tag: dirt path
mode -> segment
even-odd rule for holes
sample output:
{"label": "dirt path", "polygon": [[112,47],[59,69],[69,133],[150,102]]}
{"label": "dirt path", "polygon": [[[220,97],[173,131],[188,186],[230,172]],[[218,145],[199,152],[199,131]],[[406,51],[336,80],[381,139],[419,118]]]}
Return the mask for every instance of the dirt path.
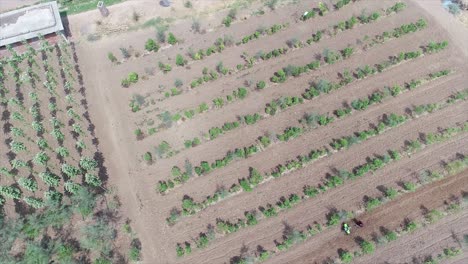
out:
{"label": "dirt path", "polygon": [[451,38],[456,44],[460,49],[461,52],[466,56],[468,56],[468,28],[466,27],[457,19],[446,10],[445,10],[441,4],[439,0],[410,0],[416,3],[428,13],[435,18],[440,25],[448,32]]}

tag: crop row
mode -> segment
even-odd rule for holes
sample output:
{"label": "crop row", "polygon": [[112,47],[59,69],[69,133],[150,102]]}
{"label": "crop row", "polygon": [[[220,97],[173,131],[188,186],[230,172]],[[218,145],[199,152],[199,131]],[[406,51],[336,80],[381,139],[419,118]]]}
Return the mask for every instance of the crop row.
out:
{"label": "crop row", "polygon": [[[304,124],[304,128],[292,127],[288,128],[281,134],[276,137],[281,141],[287,141],[292,138],[295,138],[301,135],[311,127],[319,126],[324,126],[334,121],[334,118],[327,115],[308,115],[303,119],[299,120]],[[254,145],[230,152],[223,158],[217,160],[211,164],[205,161],[200,163],[200,167],[195,167],[195,171],[198,176],[205,175],[217,168],[221,168],[232,162],[236,152],[240,152],[241,149],[249,149],[243,152],[242,158],[246,158],[258,152],[259,148]],[[402,88],[398,85],[394,85],[391,89],[384,88],[381,92],[376,92],[369,96],[370,99],[366,98],[354,100],[350,105],[357,105],[353,102],[359,102],[369,100],[366,107],[355,107],[354,110],[365,110],[370,103],[372,98],[372,103],[380,102],[390,95],[397,96],[402,92]],[[181,172],[180,168],[174,166],[173,168],[177,173],[172,180],[160,181],[157,188],[160,192],[165,192],[177,185],[186,182],[192,175],[191,171]],[[326,85],[317,85],[318,88],[312,87],[307,91],[314,91],[314,98],[321,93],[328,93],[343,86],[353,81],[349,80],[345,80],[335,84],[330,82],[324,81],[318,83],[326,83]],[[409,90],[413,89],[422,84],[449,74],[450,70],[443,70],[438,72],[432,73],[427,77],[420,80],[414,80],[405,86]],[[333,111],[337,118],[341,118],[351,114],[352,108],[340,109]],[[270,145],[271,139],[264,136],[258,136],[263,148],[266,148]],[[235,193],[238,188],[234,185],[230,193]],[[310,99],[308,93],[303,94],[304,99]]]}
{"label": "crop row", "polygon": [[[12,138],[8,139],[11,153],[9,157],[12,169],[5,167],[0,168],[0,173],[8,177],[14,178],[22,167],[29,170],[29,174],[33,173],[33,164],[40,167],[45,167],[45,171],[37,173],[47,186],[54,188],[60,186],[60,177],[53,173],[54,166],[49,164],[51,157],[57,155],[61,162],[60,172],[68,179],[63,186],[67,192],[76,193],[81,185],[72,181],[79,174],[83,174],[85,183],[96,187],[101,186],[101,180],[94,174],[99,164],[94,159],[81,154],[86,147],[84,141],[78,138],[86,138],[86,134],[81,124],[82,118],[73,107],[79,105],[73,95],[74,90],[73,85],[77,79],[72,75],[73,66],[69,61],[72,56],[64,43],[59,44],[60,48],[52,46],[46,41],[42,40],[40,50],[36,51],[29,46],[28,51],[20,55],[8,46],[12,59],[6,59],[7,63],[13,70],[12,74],[16,85],[16,97],[7,98],[8,90],[3,86],[7,76],[2,73],[4,68],[2,64],[1,77],[2,88],[0,92],[2,105],[6,106],[5,112],[13,122],[11,123],[6,119]],[[34,58],[41,52],[45,76],[45,81],[43,85],[49,93],[49,103],[48,107],[51,115],[50,121],[52,126],[50,133],[56,140],[59,146],[54,152],[43,135],[47,132],[43,117],[40,110],[41,101],[39,97],[40,92],[35,85],[41,82],[39,75],[34,72],[34,67],[41,70]],[[71,133],[76,141],[76,147],[81,157],[79,161],[72,158],[71,162],[65,162],[65,158],[70,156],[69,150],[63,146],[65,136],[61,129],[64,125],[57,117],[58,111],[66,113],[69,119],[68,125],[72,128]],[[34,193],[39,189],[38,184],[34,178],[30,177],[17,179],[19,186],[2,186],[0,193],[7,198],[20,199],[23,193],[20,187]],[[61,76],[67,104],[66,110],[60,109],[56,101],[58,81],[57,65]],[[32,106],[27,112],[21,90],[23,84],[31,85],[32,91],[28,93]],[[35,208],[43,207],[45,203],[42,199],[33,197],[24,197],[23,200],[29,205]],[[15,156],[20,155],[32,154],[26,145],[31,143],[39,148],[30,161],[25,161]],[[46,200],[59,201],[62,194],[52,189],[44,193]],[[20,67],[25,59],[28,63],[27,69],[23,74]],[[57,63],[50,63],[54,49],[57,53]],[[38,138],[36,142],[29,136],[28,132],[36,134]],[[31,125],[27,124],[29,114],[32,118]],[[72,165],[75,161],[79,166]],[[30,127],[33,131],[28,131]]]}
{"label": "crop row", "polygon": [[[195,202],[192,198],[185,196],[182,202],[182,210],[172,210],[170,217],[166,219],[169,224],[174,224],[181,215],[192,215],[228,197],[232,196],[240,191],[250,192],[254,188],[263,183],[271,179],[277,178],[291,172],[302,168],[314,161],[325,156],[329,156],[334,153],[324,145],[324,147],[312,150],[306,155],[299,155],[296,160],[291,160],[283,164],[277,166],[268,173],[263,175],[253,168],[250,168],[249,177],[245,178],[239,179],[239,184],[234,184],[227,190],[219,190],[201,202]],[[336,151],[346,148],[347,149],[353,145],[369,139],[374,136],[381,134],[390,129],[406,122],[412,118],[415,119],[419,116],[415,114],[411,115],[397,115],[393,114],[383,115],[380,122],[372,129],[356,132],[352,135],[343,137],[339,139],[334,139],[328,144]],[[441,103],[436,103],[435,109],[441,109],[450,105],[467,97],[467,91],[455,94],[446,101]],[[431,144],[442,140],[436,134],[428,134],[426,138],[426,143]],[[420,141],[409,141],[407,152],[421,147]],[[420,106],[415,106],[414,109],[418,108]]]}
{"label": "crop row", "polygon": [[[286,54],[289,48],[285,47],[276,49],[275,49],[268,53],[261,52],[255,55],[255,57],[247,57],[247,53],[244,56],[247,62],[246,65],[237,64],[237,69],[239,70],[252,67],[254,62],[260,60],[258,59],[267,60],[271,58]],[[411,30],[405,31],[406,33],[413,32],[425,28],[426,24],[425,20],[421,19],[416,23],[405,24],[396,29],[404,28],[405,29],[409,28]],[[212,74],[209,75],[205,74],[203,78],[199,78],[193,81],[192,87],[197,86],[204,81],[209,81]],[[167,97],[177,95],[178,95],[182,92],[176,88],[172,88],[170,92],[166,92],[165,96]],[[322,30],[317,32],[314,36],[314,42],[320,41],[322,34],[326,30]],[[136,103],[136,101],[132,99],[130,106],[134,109],[139,110],[141,103]],[[265,81],[259,81],[255,88],[259,90],[263,89],[265,86]],[[173,115],[173,119],[177,119],[179,120],[182,115],[181,113]],[[373,41],[377,42],[380,36],[381,35],[377,35]],[[299,42],[299,47],[303,47],[303,43]],[[330,34],[333,38],[336,34]],[[203,103],[199,106],[206,105],[206,103]],[[349,19],[356,19],[354,16]],[[367,24],[366,20],[358,20],[363,21]],[[307,41],[310,46],[311,42]],[[289,47],[292,43],[288,43]],[[153,128],[151,132],[155,131]],[[348,49],[348,52],[352,51]],[[187,111],[183,112],[186,113]]]}
{"label": "crop row", "polygon": [[[287,197],[283,196],[274,204],[268,204],[264,206],[260,206],[259,209],[265,219],[277,216],[279,212],[289,209],[306,200],[311,199],[322,193],[342,185],[347,181],[362,177],[370,172],[374,172],[381,169],[391,162],[402,159],[402,154],[409,156],[411,152],[401,152],[394,150],[389,150],[388,154],[384,154],[373,158],[368,158],[366,163],[357,166],[349,171],[344,169],[340,170],[338,174],[328,177],[320,184],[315,187],[305,185],[303,189],[304,196],[297,194],[291,194]],[[235,232],[250,225],[256,225],[261,218],[256,209],[246,211],[246,219],[239,219],[235,222],[232,222],[218,218],[216,227],[219,233],[224,235]],[[465,123],[463,127],[457,126],[448,128],[442,131],[437,133],[439,140],[431,143],[418,139],[423,145],[427,146],[431,144],[443,142],[461,133],[468,132],[468,123]],[[327,217],[327,225],[332,226],[337,225],[342,217],[349,214],[345,211],[337,211],[330,213]],[[209,241],[215,239],[214,234],[215,230],[209,230],[205,233],[203,233],[196,239],[197,247],[202,248],[198,246],[198,241],[205,238],[208,240],[203,247],[207,245]],[[289,248],[292,244],[288,242],[277,244],[279,250],[283,250]],[[415,187],[410,187],[406,190],[413,191]],[[191,244],[185,241],[184,245]],[[188,207],[191,204],[187,203]]]}
{"label": "crop row", "polygon": [[[367,162],[361,165],[356,166],[350,171],[344,169],[340,170],[338,174],[329,177],[316,187],[312,187],[308,185],[304,185],[304,197],[299,194],[291,194],[287,197],[283,196],[274,205],[268,204],[264,206],[260,206],[259,209],[264,218],[276,217],[280,211],[289,209],[304,201],[315,197],[320,194],[337,187],[343,185],[346,181],[355,179],[364,176],[370,172],[374,172],[383,168],[392,161],[399,160],[403,153],[395,150],[389,150],[388,154],[384,154],[371,159],[369,158]],[[232,222],[218,218],[216,227],[219,233],[224,235],[236,232],[243,228],[257,224],[261,219],[256,209],[253,209],[246,212],[246,219],[239,219],[235,222]],[[468,123],[465,123],[464,127],[452,127],[438,133],[441,139],[437,143],[445,141],[460,133],[468,131]],[[351,213],[344,211],[334,211],[327,215],[327,226],[334,226],[338,224],[340,220],[347,219]],[[211,240],[215,239],[215,229],[210,229],[205,233],[201,233],[199,237],[195,240],[198,248],[206,247]],[[293,244],[287,239],[282,243],[277,243],[278,250],[285,250]],[[180,252],[180,244],[191,245],[188,242],[177,244],[176,251]],[[204,241],[203,246],[199,246],[199,241]],[[426,141],[421,144],[428,144]]]}
{"label": "crop row", "polygon": [[[420,51],[411,52],[401,53],[397,56],[392,57],[392,59],[381,63],[375,68],[367,66],[362,69],[357,69],[359,70],[357,78],[362,79],[377,72],[380,72],[394,65],[396,65],[404,61],[410,60],[416,58],[420,56],[425,53]],[[239,120],[224,123],[222,127],[212,127],[208,132],[209,139],[212,140],[227,132],[241,127],[241,124],[251,125],[255,124],[258,120],[265,118],[261,115],[257,113],[253,114],[242,116]],[[353,78],[349,73],[347,79]]]}
{"label": "crop row", "polygon": [[[267,54],[260,53],[253,57],[247,57],[246,53],[243,55],[246,61],[245,65],[241,64],[237,65],[237,70],[240,70],[250,68],[253,66],[254,61],[258,61],[259,59],[266,60],[273,56],[275,57],[286,54],[288,48],[278,48]],[[207,81],[215,79],[211,74],[204,74],[203,77],[198,78],[191,82],[191,88],[195,87]],[[381,16],[385,16],[385,14],[382,15],[378,12],[374,12],[375,19],[365,19],[366,15],[362,15],[358,21],[353,15],[349,20],[355,20],[360,22],[358,23],[364,24],[372,22],[376,19]],[[186,60],[183,59],[182,55],[178,54],[176,60],[176,64],[182,66],[186,64]],[[314,42],[320,41],[322,34],[327,30],[322,30],[314,34]],[[295,40],[294,41],[288,40],[287,45],[291,47],[292,42],[296,47],[303,47],[302,42]],[[169,97],[166,95],[177,95],[182,92],[172,87],[171,92],[166,92],[164,96]],[[224,72],[233,71],[226,68],[225,67]],[[336,35],[336,31],[334,34],[330,33],[330,36],[333,37]],[[307,43],[310,45],[312,42],[308,40]],[[131,102],[135,105],[135,99]],[[164,68],[168,68],[163,63]],[[181,61],[181,64],[177,62],[177,61]],[[350,28],[345,29],[352,29],[352,27],[348,27]],[[296,46],[297,43],[300,46]]]}

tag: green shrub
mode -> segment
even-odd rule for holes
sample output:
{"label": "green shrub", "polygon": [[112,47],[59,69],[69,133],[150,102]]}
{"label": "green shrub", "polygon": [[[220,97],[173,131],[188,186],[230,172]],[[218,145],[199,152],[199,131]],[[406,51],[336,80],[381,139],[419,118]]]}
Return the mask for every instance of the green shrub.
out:
{"label": "green shrub", "polygon": [[160,47],[159,44],[157,44],[155,40],[151,39],[148,39],[145,44],[145,49],[148,51],[152,52],[156,52],[158,51]]}
{"label": "green shrub", "polygon": [[408,232],[412,232],[413,231],[417,228],[417,224],[413,221],[409,221],[405,224],[404,231]]}
{"label": "green shrub", "polygon": [[180,41],[175,37],[173,33],[170,32],[168,35],[168,43],[172,45],[174,45]]}
{"label": "green shrub", "polygon": [[363,240],[360,244],[361,249],[364,254],[370,254],[374,252],[375,250],[375,244],[370,241]]}
{"label": "green shrub", "polygon": [[108,53],[108,58],[112,63],[116,63],[117,61],[117,57],[116,59],[115,55],[111,52]]}
{"label": "green shrub", "polygon": [[339,253],[340,260],[344,263],[348,263],[352,262],[354,256],[351,252],[344,250]]}
{"label": "green shrub", "polygon": [[393,199],[398,195],[398,191],[393,188],[387,188],[384,193],[385,197],[390,198],[388,199]]}
{"label": "green shrub", "polygon": [[148,162],[151,162],[152,160],[152,154],[150,152],[146,152],[144,155],[144,160]]}
{"label": "green shrub", "polygon": [[410,191],[414,191],[416,189],[416,185],[414,183],[410,182],[404,182],[403,185],[404,190]]}
{"label": "green shrub", "polygon": [[131,83],[136,83],[138,81],[139,77],[137,73],[136,72],[133,72],[129,73],[128,77],[128,81]]}
{"label": "green shrub", "polygon": [[176,65],[180,66],[184,66],[187,62],[183,57],[181,54],[177,54],[176,57]]}

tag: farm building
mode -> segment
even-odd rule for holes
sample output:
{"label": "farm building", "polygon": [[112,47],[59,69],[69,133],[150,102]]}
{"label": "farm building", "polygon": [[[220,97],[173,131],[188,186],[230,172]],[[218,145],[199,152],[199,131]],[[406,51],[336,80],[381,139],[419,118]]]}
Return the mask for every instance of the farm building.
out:
{"label": "farm building", "polygon": [[11,44],[38,37],[39,36],[45,36],[50,34],[54,34],[58,32],[62,32],[64,28],[59,14],[57,2],[53,1],[53,2],[44,3],[15,10],[0,14],[0,47]]}

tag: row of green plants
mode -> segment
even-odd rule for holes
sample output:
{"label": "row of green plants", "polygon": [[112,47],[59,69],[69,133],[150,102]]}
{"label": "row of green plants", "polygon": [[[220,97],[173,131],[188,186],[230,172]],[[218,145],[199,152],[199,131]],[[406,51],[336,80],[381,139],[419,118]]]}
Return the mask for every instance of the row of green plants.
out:
{"label": "row of green plants", "polygon": [[196,78],[190,82],[190,87],[193,88],[199,86],[205,82],[213,81],[217,79],[219,77],[218,73],[223,75],[227,75],[230,71],[230,69],[226,68],[223,64],[222,62],[219,62],[216,67],[216,71],[212,70],[208,72],[208,68],[205,67],[202,71],[203,76],[198,78]]}
{"label": "row of green plants", "polygon": [[[377,125],[375,130],[372,129],[358,133],[358,137],[349,136],[348,138],[335,139],[330,145],[334,148],[340,149],[344,147],[348,147],[353,144],[384,131],[387,126],[395,126],[405,121],[406,117],[390,115]],[[289,127],[281,134],[276,137],[281,141],[286,141],[301,136],[310,127],[321,126],[325,126],[334,121],[335,119],[327,115],[310,114],[305,116],[300,122],[304,124],[305,128],[297,127]],[[210,165],[206,161],[201,163],[200,167],[196,168],[197,176],[205,175],[214,169],[226,166],[232,160],[233,154],[228,153],[226,157]],[[157,186],[157,190],[162,193],[178,184],[186,182],[191,177],[185,172],[172,180],[160,181]],[[391,91],[387,87],[381,92],[376,92],[369,96],[369,98],[376,98],[375,93],[381,94],[379,102],[391,94],[394,97],[399,95],[402,91],[399,85],[395,85]],[[412,81],[411,83],[415,82],[419,85],[447,75],[451,72],[448,70],[443,70],[434,73],[430,73],[427,77],[417,81]],[[316,159],[330,152],[326,149],[312,151],[308,159]],[[346,108],[344,109],[338,109],[334,111],[335,115],[339,118],[343,117],[343,112],[350,116],[352,108]],[[272,176],[279,175],[283,172],[285,167],[296,166],[295,162],[292,162],[286,166],[279,166],[278,172],[272,172]],[[270,139],[262,135],[259,139],[265,149],[270,143]],[[236,184],[227,191],[230,193],[236,193],[238,189]],[[408,90],[416,88],[416,86],[407,85]],[[357,107],[353,110],[366,110],[367,108],[359,108]],[[299,158],[299,162],[302,160],[307,160],[306,156]],[[366,100],[364,99],[357,99],[352,102]],[[460,94],[453,96],[460,99]],[[221,196],[215,194],[216,199]],[[213,200],[208,197],[207,200]],[[325,91],[330,91],[330,88]],[[420,107],[415,108],[419,109]]]}
{"label": "row of green plants", "polygon": [[[288,47],[284,47],[282,48],[278,48],[266,53],[262,51],[259,52],[253,57],[248,58],[247,55],[245,58],[248,65],[238,65],[238,69],[241,69],[247,67],[247,68],[253,64],[253,61],[258,61],[259,59],[266,60],[286,54],[288,51]],[[347,25],[352,21],[353,22],[352,26],[344,27],[340,31],[352,29],[357,23],[364,24],[374,22],[377,18],[373,17],[381,17],[378,12],[373,12],[378,15],[368,16],[362,15],[359,19],[353,16],[349,19],[345,21],[339,22],[338,25],[342,24]],[[318,31],[312,35],[312,38],[307,39],[306,42],[309,46],[310,45],[315,42],[319,42],[322,38],[323,34],[328,31],[324,29]],[[302,42],[296,39],[292,39],[287,41],[289,48],[301,48],[306,46]],[[334,33],[330,33],[330,37],[335,37],[337,33],[336,29]],[[338,26],[333,26],[332,29],[334,29]]]}
{"label": "row of green plants", "polygon": [[[415,52],[402,52],[398,55],[394,56],[390,59],[378,64],[375,68],[370,66],[365,66],[356,70],[356,79],[363,79],[378,72],[381,72],[390,67],[398,64],[404,61],[415,59],[423,54],[420,50]],[[229,131],[240,126],[239,120],[231,123],[225,123],[222,128],[214,127],[209,130],[209,135],[211,141],[216,138],[220,135],[227,131]],[[285,71],[281,70],[275,76],[285,81],[288,72],[292,75],[302,71],[296,71],[297,67],[291,66],[293,67],[287,67]],[[260,114],[256,113],[257,114],[244,116],[241,121],[245,120],[247,125],[254,124],[263,117]],[[344,81],[337,86],[333,87],[333,88],[337,89],[348,83],[354,81],[352,76],[349,72],[344,74]],[[251,120],[251,123],[246,121]]]}
{"label": "row of green plants", "polygon": [[[339,249],[339,259],[344,263],[350,263],[355,258],[367,254],[372,254],[376,248],[375,240],[380,245],[394,241],[406,233],[412,232],[418,228],[435,222],[451,213],[460,211],[460,204],[454,200],[446,206],[446,212],[441,212],[435,209],[428,212],[421,223],[414,221],[405,220],[401,229],[393,231],[385,228],[382,229],[382,236],[377,236],[372,240],[368,241],[360,237],[357,242],[361,250],[353,253],[344,249]],[[276,250],[268,251],[263,248],[255,259],[255,262],[260,262],[266,260],[270,256],[289,249],[294,245],[302,242],[311,237],[312,237],[328,228],[336,227],[340,222],[348,220],[355,217],[353,213],[342,210],[333,209],[326,215],[327,220],[325,224],[321,224],[316,222],[312,225],[308,225],[304,231],[294,230],[283,236],[283,242],[276,241]],[[446,176],[455,174],[463,170],[468,165],[468,161],[466,157],[447,163],[443,172],[431,172],[432,175],[436,175],[435,181]],[[397,195],[409,191],[403,186],[404,190],[400,192],[392,188],[385,188],[386,201],[395,199]],[[446,250],[445,256],[453,256],[456,251]],[[248,258],[240,258],[237,263],[243,263]],[[458,172],[450,169],[454,165],[459,169]],[[383,205],[379,204],[377,207]]]}
{"label": "row of green plants", "polygon": [[[291,208],[302,200],[313,198],[319,194],[342,185],[348,180],[352,180],[380,169],[390,162],[400,160],[403,154],[410,155],[414,153],[405,147],[403,153],[395,150],[389,150],[387,154],[367,159],[366,163],[355,167],[351,170],[336,170],[340,172],[332,176],[329,176],[321,183],[316,186],[305,185],[303,189],[304,197],[294,193],[287,197],[281,197],[275,205],[269,204],[258,208],[265,218],[277,216],[280,211]],[[446,141],[461,133],[468,132],[468,124],[466,121],[462,126],[449,127],[439,132],[435,133],[437,140],[428,141],[430,140],[417,139],[421,144],[426,146]],[[219,232],[225,234],[235,232],[242,228],[247,226],[248,219],[244,220],[239,219],[235,224],[221,219],[217,219]],[[192,214],[199,210],[199,204],[195,203],[192,198],[184,198],[182,206],[184,214]],[[464,166],[468,165],[466,158],[461,161],[454,161],[446,166],[451,173],[457,173],[463,170]],[[338,224],[341,218],[339,212],[334,212],[329,215],[327,225],[332,226]],[[366,204],[367,210],[371,210],[380,205],[385,200],[369,198]],[[256,185],[262,181],[262,176],[255,169],[251,169],[251,177]],[[395,198],[398,193],[393,189],[387,188],[385,192],[385,197],[391,199]],[[414,191],[416,187],[415,183],[407,182],[403,182],[403,188],[407,191]],[[256,210],[248,211],[249,219],[253,216],[258,215]],[[255,225],[259,219],[255,216]]]}
{"label": "row of green plants", "polygon": [[[385,69],[401,62],[401,59],[394,59],[403,56],[403,60],[405,57],[405,53],[401,53],[397,56],[392,57],[393,59],[385,61],[376,65],[378,66],[374,68],[367,65],[363,67],[357,68],[355,72],[353,73],[346,71],[342,73],[342,81],[338,84],[332,85],[326,85],[326,83],[322,83],[323,87],[319,87],[319,89],[324,89],[324,91],[330,90],[330,87],[334,87],[336,89],[353,81],[353,76],[357,79],[362,79],[372,74],[383,71]],[[318,93],[317,89],[311,89],[302,95],[304,99],[309,99],[313,97]],[[221,134],[223,134],[223,130],[219,128],[213,128],[210,132],[210,138],[215,138]],[[250,119],[252,119],[254,124],[262,116],[258,116],[259,118],[252,118],[256,115],[249,115]],[[261,88],[265,86],[263,82],[258,82],[257,87]],[[408,55],[407,58],[410,59],[414,57],[414,55],[412,56]],[[409,52],[409,54],[413,54],[415,52]],[[337,113],[345,113],[340,111]]]}
{"label": "row of green plants", "polygon": [[[298,194],[292,194],[287,197],[283,196],[274,204],[267,204],[264,206],[260,206],[258,212],[256,209],[250,210],[246,214],[246,219],[240,219],[235,222],[231,222],[223,219],[217,219],[217,224],[218,232],[222,234],[228,234],[239,231],[242,228],[257,224],[263,214],[263,218],[269,218],[277,216],[280,211],[289,209],[301,202],[301,200],[310,198],[307,196],[301,196]],[[363,165],[355,167],[358,168],[362,166],[369,167],[369,170],[374,171],[381,168],[385,165],[384,160],[390,162],[395,155],[399,155],[397,151],[391,151],[392,155],[388,154],[384,155],[385,159],[376,157]],[[326,180],[323,185],[324,190],[343,184],[343,179],[339,183],[336,179],[330,181]],[[191,210],[190,206],[191,204],[187,202],[184,206],[185,206],[187,210]],[[328,223],[329,226],[336,225],[331,219]],[[252,223],[249,225],[246,222]],[[358,177],[363,175],[357,175]],[[308,192],[306,193],[310,194],[312,193]],[[379,160],[379,162],[375,161]],[[314,195],[310,197],[316,196]],[[378,164],[380,165],[373,165]]]}
{"label": "row of green plants", "polygon": [[[95,173],[98,164],[93,158],[87,157],[83,154],[79,161],[72,159],[71,163],[64,160],[71,155],[69,151],[63,144],[65,136],[61,130],[64,125],[56,116],[57,111],[62,111],[69,117],[69,124],[76,140],[76,148],[82,150],[87,147],[79,137],[87,137],[80,123],[82,119],[75,111],[73,107],[79,105],[73,95],[74,89],[72,85],[76,80],[72,73],[71,54],[66,44],[60,43],[55,47],[42,39],[41,49],[37,51],[27,44],[29,50],[22,55],[18,55],[14,50],[10,48],[13,59],[9,64],[15,68],[15,75],[20,73],[19,67],[23,59],[27,59],[28,64],[26,72],[28,78],[14,79],[18,90],[24,84],[28,84],[33,90],[27,95],[33,106],[28,111],[24,105],[25,98],[15,96],[7,99],[6,95],[9,91],[2,88],[1,99],[12,112],[9,117],[14,121],[11,125],[11,134],[10,149],[15,155],[10,161],[12,169],[5,167],[0,168],[0,173],[18,182],[18,186],[1,186],[1,194],[5,197],[13,199],[22,199],[25,203],[34,208],[43,208],[48,200],[57,201],[64,195],[54,189],[60,185],[61,178],[52,171],[57,168],[63,176],[65,182],[63,186],[66,191],[72,194],[77,193],[81,186],[73,181],[78,175],[82,175],[84,184],[94,187],[100,187],[102,183],[99,177]],[[48,107],[52,117],[50,121],[52,126],[50,133],[57,141],[59,147],[53,150],[42,134],[47,133],[43,117],[40,111],[40,101],[36,83],[40,83],[39,77],[34,71],[34,65],[38,70],[46,70],[44,86],[47,90],[51,99]],[[36,172],[41,179],[50,190],[44,192],[45,201],[40,198],[23,196],[22,189],[34,193],[39,190],[38,182],[33,177],[26,177],[16,178],[23,168],[27,169],[30,175],[33,171],[33,166],[44,167],[43,172]],[[59,109],[54,97],[59,96],[56,89],[58,85],[58,75],[54,66],[49,61],[54,56],[53,51],[57,49],[57,65],[60,69],[66,97],[67,111]],[[49,163],[51,158],[56,155],[62,159],[59,169]],[[24,142],[30,142],[39,149],[35,155]],[[35,59],[41,52],[44,68],[40,68]],[[37,142],[32,138],[27,131],[30,126],[37,137]],[[32,155],[31,161],[25,161],[17,156]],[[28,115],[32,116],[32,122],[29,126],[26,121]],[[6,76],[2,75],[1,84],[5,82]],[[78,166],[71,165],[77,161]]]}
{"label": "row of green plants", "polygon": [[[209,196],[201,202],[194,202],[188,195],[182,202],[182,215],[192,215],[221,200],[233,195],[241,190],[249,192],[258,185],[272,178],[276,178],[290,172],[301,168],[316,160],[332,153],[327,147],[311,150],[309,154],[298,156],[295,160],[291,160],[283,164],[276,166],[271,172],[263,175],[253,168],[250,168],[250,176],[239,180],[239,184],[234,184],[227,190],[222,189],[217,191],[211,196]],[[333,140],[329,144],[335,151],[344,149],[380,134],[391,128],[397,127],[412,118],[417,118],[417,116],[403,115],[397,115],[393,113],[387,115],[383,115],[380,122],[372,129],[357,132],[352,135]],[[461,132],[459,129],[451,129],[442,133],[435,135],[431,133],[428,134],[426,143],[430,144],[441,141],[445,138],[450,137],[455,133]],[[444,103],[438,103],[440,109],[444,108],[457,101],[465,100],[458,92]],[[171,216],[167,218],[168,223],[173,225],[180,216],[181,213],[171,212]],[[210,168],[207,162],[205,167]],[[458,98],[454,102],[452,98]],[[190,207],[190,210],[185,209]],[[411,140],[409,145],[411,147]]]}
{"label": "row of green plants", "polygon": [[[249,58],[249,60],[246,56],[245,58],[248,63],[247,62],[247,67],[249,68],[253,66],[253,61],[257,60],[261,58],[264,60],[284,54],[287,52],[287,48],[278,48],[280,49],[275,49],[265,55],[263,52],[258,53],[255,57]],[[258,89],[262,89],[266,86],[264,81],[260,81],[259,83],[258,81],[256,88]],[[315,35],[314,37],[314,41],[318,41],[320,40],[322,31],[320,31],[316,34],[318,38],[315,38]],[[238,64],[240,65],[237,65],[238,70],[244,69],[246,65],[244,65]],[[171,95],[167,93],[166,92],[166,97],[168,97],[167,95]],[[351,49],[347,49],[348,53]],[[426,22],[423,19],[422,22]],[[181,93],[177,93],[176,95],[180,94]],[[310,44],[309,41],[308,44]]]}
{"label": "row of green plants", "polygon": [[[225,49],[226,46],[231,46],[233,43],[232,37],[226,36],[223,38],[218,38],[215,42],[213,46],[209,47],[205,50],[201,49],[197,52],[192,50],[188,52],[190,56],[193,60],[200,60],[217,52],[220,52]],[[270,27],[266,29],[261,28],[256,30],[254,33],[248,35],[241,38],[241,41],[237,42],[236,45],[240,45],[245,44],[255,39],[259,38],[263,35],[271,35],[276,33],[280,31],[285,28],[289,27],[288,23],[284,24],[275,24]],[[155,51],[159,50],[159,47],[155,41],[150,38],[147,42],[148,48],[147,50],[151,51]],[[235,12],[233,11],[228,14],[228,16],[223,20],[223,24],[229,27],[232,21],[235,17]],[[197,79],[196,82],[192,81],[191,86],[193,88],[201,84],[200,79]],[[328,7],[320,3],[318,8],[326,8],[328,12]],[[321,13],[323,16],[326,12]],[[238,66],[239,71],[243,66],[242,65],[240,69]],[[174,36],[174,40],[175,38],[177,44],[177,40]],[[252,66],[252,63],[249,65]]]}
{"label": "row of green plants", "polygon": [[246,44],[251,41],[259,38],[264,35],[272,35],[288,27],[289,27],[289,23],[285,23],[287,24],[275,24],[272,26],[266,29],[259,29],[257,30],[253,33],[249,35],[242,37],[240,42],[237,43],[237,45]]}
{"label": "row of green plants", "polygon": [[[266,54],[262,53],[257,54],[255,58],[256,59],[262,58],[264,60],[268,59],[273,56],[274,57],[281,55],[286,53],[287,48],[279,48],[281,49],[276,49]],[[266,110],[267,114],[276,114],[276,108],[273,101],[272,103],[272,107],[267,106]],[[267,84],[263,81],[259,81],[255,87],[260,90],[264,88]],[[358,69],[356,74],[363,75],[367,71],[369,71],[369,66],[362,69]],[[419,29],[424,28],[426,24],[424,20],[420,19],[417,23]],[[166,98],[172,95],[176,95],[180,94],[179,90],[175,90],[173,93],[171,89],[171,94],[167,93]],[[353,50],[348,47],[345,51],[345,55],[346,53],[349,57],[349,52]],[[415,23],[405,24],[401,26],[402,28]],[[345,71],[345,76],[347,76],[351,73]],[[186,113],[190,116],[192,116],[190,111]],[[309,93],[309,95],[307,99],[311,98]],[[293,101],[298,99],[294,97]],[[229,102],[229,95],[227,98]],[[285,100],[292,100],[287,98]],[[280,98],[276,100],[281,100]],[[241,68],[243,67],[241,64]],[[415,31],[410,31],[413,32]],[[285,107],[280,107],[283,108]]]}
{"label": "row of green plants", "polygon": [[[374,237],[371,242],[363,239],[359,241],[360,251],[351,252],[343,249],[338,250],[339,254],[339,259],[344,263],[351,263],[354,259],[363,255],[364,254],[372,254],[375,250],[377,246],[383,246],[388,243],[397,240],[404,235],[415,231],[420,228],[426,227],[437,222],[453,213],[459,212],[462,206],[456,201],[452,200],[446,205],[445,210],[441,210],[433,209],[425,213],[421,221],[411,220],[406,219],[402,224],[402,228],[392,231],[384,228],[382,236]],[[461,167],[466,168],[468,165],[468,160],[466,157],[460,160],[456,160],[448,163],[442,171],[431,171],[427,170],[423,173],[431,176],[431,180],[427,182],[422,183],[417,187],[421,187],[431,182],[440,180],[451,175],[455,174],[447,168],[454,164],[462,164]],[[375,204],[375,208],[382,206],[387,201],[395,199],[397,195],[401,195],[409,191],[415,191],[416,187],[409,189],[405,185],[401,191],[389,188],[386,189],[384,196],[380,198],[379,202]],[[444,248],[443,254],[439,254],[436,258],[440,260],[458,255],[460,252],[454,248]],[[425,264],[437,263],[432,256],[424,260]],[[411,183],[412,187],[417,184]]]}
{"label": "row of green plants", "polygon": [[[161,122],[158,126],[148,128],[148,134],[151,135],[161,131],[170,127],[171,126],[166,125],[168,119],[172,122],[185,121],[192,118],[196,115],[208,112],[211,109],[217,108],[221,108],[228,104],[238,100],[242,100],[246,98],[249,94],[248,90],[244,87],[239,87],[238,89],[233,91],[232,94],[227,95],[225,99],[222,97],[218,97],[212,100],[212,106],[205,102],[201,103],[197,108],[193,109],[186,109],[174,114],[167,111],[158,116]],[[168,92],[167,97],[177,95],[182,92],[176,88],[172,88],[170,95]],[[130,107],[137,108],[132,112],[136,112],[140,110],[139,105],[133,101],[130,103]],[[140,131],[135,134],[139,140],[143,138],[143,133],[139,127],[136,131]]]}

